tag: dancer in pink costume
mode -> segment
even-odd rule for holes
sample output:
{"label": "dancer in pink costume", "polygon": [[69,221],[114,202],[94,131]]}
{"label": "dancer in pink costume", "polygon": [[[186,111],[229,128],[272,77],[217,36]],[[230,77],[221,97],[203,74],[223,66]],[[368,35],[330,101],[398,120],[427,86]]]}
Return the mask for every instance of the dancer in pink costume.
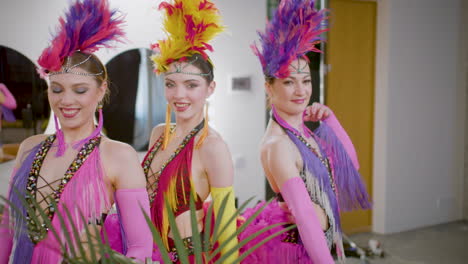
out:
{"label": "dancer in pink costume", "polygon": [[[47,93],[50,106],[55,114],[56,135],[37,135],[24,140],[20,147],[10,185],[9,200],[19,210],[5,210],[0,233],[0,263],[48,263],[55,264],[62,263],[64,255],[73,256],[68,243],[64,250],[60,245],[67,242],[65,238],[66,232],[72,237],[73,241],[85,239],[84,228],[93,224],[99,228],[112,204],[116,202],[121,218],[125,255],[142,261],[151,256],[152,244],[152,237],[143,215],[142,209],[149,215],[149,201],[145,186],[145,179],[135,151],[130,146],[109,139],[101,134],[103,124],[102,103],[108,91],[106,68],[93,53],[102,47],[111,47],[111,42],[121,41],[124,35],[121,27],[124,21],[117,11],[109,9],[107,0],[79,0],[74,2],[60,23],[57,34],[39,58],[40,71],[48,83]],[[48,217],[54,230],[58,230],[58,237],[52,234],[44,223],[36,223],[26,210],[26,206],[31,206],[34,199]],[[55,212],[59,211],[62,216],[66,216],[65,205],[70,211],[70,222],[64,230]],[[96,110],[99,114],[99,124],[95,127],[94,118]],[[72,226],[78,230],[77,238],[72,231]],[[58,207],[53,207],[54,200]],[[9,223],[13,229],[8,228]]]}
{"label": "dancer in pink costume", "polygon": [[[17,107],[15,98],[14,97],[8,89],[3,83],[0,83],[0,132],[1,134],[2,126],[2,120],[8,121],[9,122],[13,122],[16,120],[12,111],[14,109]],[[0,160],[4,159],[3,146],[2,141],[0,137]]]}
{"label": "dancer in pink costume", "polygon": [[16,101],[14,97],[8,89],[3,83],[0,83],[0,106],[1,104],[0,113],[0,131],[1,129],[1,120],[6,119],[4,120],[9,121],[11,122],[15,120],[15,119],[11,110],[16,109],[17,106]]}
{"label": "dancer in pink costume", "polygon": [[[312,92],[311,78],[306,53],[310,51],[319,52],[314,45],[320,41],[320,34],[325,31],[322,23],[326,19],[325,14],[314,9],[314,0],[283,0],[273,18],[267,25],[265,33],[260,33],[260,49],[254,45],[253,50],[260,60],[266,79],[265,87],[271,105],[272,115],[261,145],[261,162],[270,185],[278,198],[270,204],[241,235],[241,239],[269,225],[283,222],[296,224],[297,228],[271,240],[245,259],[244,263],[300,263],[329,264],[334,263],[330,249],[335,248],[339,260],[344,260],[340,219],[340,210],[349,210],[357,208],[366,209],[370,207],[369,199],[358,172],[359,166],[354,148],[349,138],[331,110],[325,106],[317,103],[307,108]],[[304,125],[304,121],[322,121],[319,127],[313,133]],[[245,218],[253,214],[263,203],[246,211]],[[282,228],[278,227],[256,238],[260,240]],[[243,247],[241,253],[256,244],[256,239]]]}

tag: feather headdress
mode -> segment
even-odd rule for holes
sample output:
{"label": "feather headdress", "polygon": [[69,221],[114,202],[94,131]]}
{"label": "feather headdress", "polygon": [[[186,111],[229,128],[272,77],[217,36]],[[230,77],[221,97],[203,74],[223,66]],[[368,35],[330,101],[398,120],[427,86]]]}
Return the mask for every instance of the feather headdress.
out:
{"label": "feather headdress", "polygon": [[[43,79],[49,74],[71,73],[81,75],[94,76],[104,74],[104,71],[97,73],[90,73],[74,72],[73,69],[86,62],[91,58],[91,54],[103,47],[109,48],[113,47],[112,42],[123,42],[124,34],[122,27],[124,22],[123,16],[119,14],[117,10],[110,10],[108,0],[76,0],[70,7],[64,18],[60,16],[57,31],[51,42],[49,47],[45,48],[38,60],[40,67],[38,71]],[[99,121],[98,125],[91,135],[75,144],[73,148],[78,148],[92,138],[100,134],[103,126],[103,120],[102,107],[98,107]],[[56,156],[62,156],[66,150],[66,146],[63,131],[59,128],[57,117],[54,116],[57,134],[58,148]],[[89,55],[85,60],[71,66],[70,57],[77,51]]]}
{"label": "feather headdress", "polygon": [[284,78],[290,75],[289,65],[298,58],[306,58],[305,55],[308,51],[321,52],[314,46],[321,41],[320,34],[328,30],[323,27],[323,23],[327,18],[324,12],[326,10],[318,11],[314,9],[314,0],[282,0],[272,19],[268,22],[264,33],[258,32],[260,39],[260,43],[261,49],[254,43],[251,47],[256,56],[258,56],[262,65],[263,71],[266,76],[278,78]]}
{"label": "feather headdress", "polygon": [[59,71],[65,59],[77,51],[87,54],[93,53],[103,47],[109,48],[113,47],[112,42],[122,42],[125,34],[121,28],[124,22],[123,17],[115,10],[111,10],[107,0],[77,0],[69,9],[64,18],[60,16],[57,31],[51,42],[49,47],[45,48],[40,57],[38,63],[42,68],[42,72]]}
{"label": "feather headdress", "polygon": [[172,4],[168,2],[162,2],[159,7],[160,10],[164,10],[165,15],[163,23],[165,32],[169,37],[165,40],[161,40],[152,46],[152,50],[156,52],[152,57],[156,73],[162,73],[168,71],[168,65],[175,61],[199,53],[208,61],[208,56],[205,50],[213,51],[213,47],[207,43],[224,30],[224,26],[221,25],[221,18],[218,10],[214,4],[208,0],[190,0],[186,1],[180,0],[174,0]]}

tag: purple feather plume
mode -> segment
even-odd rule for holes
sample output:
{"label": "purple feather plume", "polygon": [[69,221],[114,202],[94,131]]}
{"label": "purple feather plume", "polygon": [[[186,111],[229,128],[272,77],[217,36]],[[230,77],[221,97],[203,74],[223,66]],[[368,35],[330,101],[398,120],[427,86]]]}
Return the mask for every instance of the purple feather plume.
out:
{"label": "purple feather plume", "polygon": [[49,71],[59,71],[65,57],[72,55],[76,51],[80,51],[84,53],[92,53],[103,47],[111,48],[113,41],[117,41],[122,42],[124,35],[122,28],[124,22],[123,17],[115,10],[111,10],[107,0],[77,0],[70,8],[63,18],[58,19],[60,23],[56,35],[53,39],[49,47],[44,50],[39,59],[38,62],[41,67]]}
{"label": "purple feather plume", "polygon": [[268,22],[264,33],[259,32],[261,50],[255,43],[251,46],[256,56],[258,56],[261,62],[264,74],[271,77],[282,78],[289,76],[289,64],[298,58],[304,58],[306,53],[310,51],[321,52],[314,46],[322,40],[320,36],[323,32],[327,31],[322,24],[327,18],[324,10],[318,11],[314,9],[314,0],[282,0],[271,21]]}

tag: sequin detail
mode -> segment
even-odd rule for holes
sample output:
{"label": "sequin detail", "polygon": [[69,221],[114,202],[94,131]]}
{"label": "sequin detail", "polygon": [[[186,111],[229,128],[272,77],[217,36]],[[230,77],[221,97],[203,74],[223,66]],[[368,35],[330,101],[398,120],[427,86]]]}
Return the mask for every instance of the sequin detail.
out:
{"label": "sequin detail", "polygon": [[[61,195],[65,187],[89,156],[96,146],[98,146],[101,140],[101,135],[91,139],[86,143],[85,143],[76,156],[65,173],[56,190],[50,186],[53,191],[46,196],[50,197],[47,207],[44,209],[47,217],[52,220],[57,206],[60,200]],[[51,135],[44,141],[35,156],[32,165],[28,178],[26,189],[25,199],[32,211],[37,215],[36,208],[34,205],[38,189],[37,182],[40,176],[39,173],[43,164],[43,162],[55,139],[56,139],[56,135]],[[28,234],[32,242],[36,244],[47,236],[48,229],[45,223],[38,223],[31,217],[28,212],[26,217],[28,229]],[[41,219],[40,215],[38,218]]]}
{"label": "sequin detail", "polygon": [[[159,178],[161,173],[170,162],[184,149],[187,144],[203,127],[204,122],[202,121],[199,125],[190,131],[190,132],[183,140],[176,149],[171,155],[162,165],[160,169],[155,173],[148,175],[151,168],[151,164],[155,156],[159,150],[162,144],[164,137],[163,135],[157,140],[143,162],[143,169],[148,182],[150,177],[156,177],[156,179],[152,186],[149,187],[149,195],[150,203],[152,203],[158,192],[158,188]],[[175,130],[175,126],[172,126],[170,132],[171,135]]]}

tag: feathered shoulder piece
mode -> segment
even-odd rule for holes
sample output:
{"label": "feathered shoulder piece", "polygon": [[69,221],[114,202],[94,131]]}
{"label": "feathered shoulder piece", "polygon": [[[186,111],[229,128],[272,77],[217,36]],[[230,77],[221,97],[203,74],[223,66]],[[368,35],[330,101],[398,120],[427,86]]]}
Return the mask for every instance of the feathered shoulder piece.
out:
{"label": "feathered shoulder piece", "polygon": [[251,47],[256,56],[258,56],[262,65],[263,71],[266,76],[278,78],[286,78],[290,73],[288,68],[292,61],[305,56],[308,51],[321,52],[314,46],[321,41],[320,34],[328,30],[324,28],[323,23],[327,18],[324,10],[318,12],[314,7],[314,0],[282,0],[272,19],[268,22],[264,33],[258,32],[260,39],[260,48],[254,43]]}
{"label": "feathered shoulder piece", "polygon": [[107,0],[76,0],[65,14],[65,17],[60,17],[58,28],[48,48],[45,48],[40,57],[37,63],[42,67],[42,71],[59,71],[66,57],[70,56],[76,51],[88,54],[94,53],[102,47],[113,48],[113,42],[122,42],[125,35],[122,28],[124,22],[123,15],[120,15],[117,10],[111,10]]}
{"label": "feathered shoulder piece", "polygon": [[170,2],[166,1],[161,3],[159,9],[164,11],[164,19],[163,23],[164,29],[168,37],[166,40],[161,40],[157,43],[152,45],[152,49],[156,54],[152,56],[156,73],[162,73],[168,71],[168,65],[173,62],[180,59],[191,56],[197,53],[201,54],[203,58],[208,59],[208,55],[206,54],[206,50],[213,51],[212,46],[208,44],[215,36],[223,31],[224,27],[221,23],[221,19],[219,11],[215,5],[208,0],[174,0]]}

